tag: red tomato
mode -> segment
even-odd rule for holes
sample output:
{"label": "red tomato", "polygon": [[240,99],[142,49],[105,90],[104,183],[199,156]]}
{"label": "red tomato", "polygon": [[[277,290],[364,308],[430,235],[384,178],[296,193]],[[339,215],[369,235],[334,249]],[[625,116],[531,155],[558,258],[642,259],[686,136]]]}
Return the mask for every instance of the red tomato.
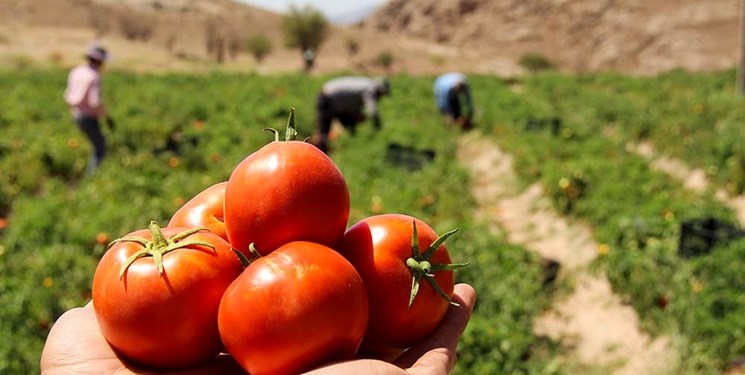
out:
{"label": "red tomato", "polygon": [[296,241],[284,245],[270,254],[251,263],[226,291],[220,305],[218,317],[219,329],[225,346],[240,365],[252,375],[271,374],[296,374],[333,361],[353,358],[361,342],[368,319],[369,309],[363,281],[350,263],[334,250],[323,245],[302,241]]}
{"label": "red tomato", "polygon": [[291,113],[287,140],[283,142],[275,140],[245,158],[233,171],[228,181],[225,194],[225,222],[229,241],[234,248],[249,256],[249,244],[254,243],[259,253],[266,255],[283,244],[294,241],[309,241],[333,247],[343,236],[349,215],[350,199],[348,188],[342,172],[328,156],[310,143],[294,141],[294,116]]}
{"label": "red tomato", "polygon": [[[370,319],[362,347],[366,352],[385,354],[401,351],[429,336],[441,321],[451,300],[454,287],[453,269],[461,267],[465,264],[452,264],[447,249],[440,243],[456,231],[451,231],[439,238],[432,228],[422,221],[410,216],[399,214],[384,214],[366,218],[349,228],[339,246],[339,250],[357,269],[365,283],[370,307]],[[415,229],[418,236],[413,235]]]}
{"label": "red tomato", "polygon": [[227,237],[224,220],[224,209],[225,189],[228,182],[221,182],[211,186],[199,193],[186,203],[174,213],[169,222],[167,227],[173,227],[194,228],[203,227],[227,241]]}
{"label": "red tomato", "polygon": [[223,349],[217,326],[217,314],[220,300],[224,291],[243,270],[240,260],[227,242],[218,236],[208,232],[181,228],[166,228],[162,230],[153,221],[147,230],[136,231],[114,242],[99,262],[93,278],[92,295],[94,309],[103,335],[117,352],[136,363],[152,368],[165,369],[187,368],[212,360]]}

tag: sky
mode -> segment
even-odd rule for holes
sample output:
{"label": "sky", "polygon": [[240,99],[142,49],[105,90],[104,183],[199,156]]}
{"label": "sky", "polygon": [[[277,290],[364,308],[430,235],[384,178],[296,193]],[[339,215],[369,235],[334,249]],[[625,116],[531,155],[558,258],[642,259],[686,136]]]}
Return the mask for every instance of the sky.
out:
{"label": "sky", "polygon": [[290,5],[294,5],[298,7],[303,7],[308,4],[320,10],[330,21],[343,23],[356,21],[360,14],[367,14],[367,12],[375,7],[385,3],[389,0],[236,0],[244,3],[279,13],[282,13],[289,9]]}

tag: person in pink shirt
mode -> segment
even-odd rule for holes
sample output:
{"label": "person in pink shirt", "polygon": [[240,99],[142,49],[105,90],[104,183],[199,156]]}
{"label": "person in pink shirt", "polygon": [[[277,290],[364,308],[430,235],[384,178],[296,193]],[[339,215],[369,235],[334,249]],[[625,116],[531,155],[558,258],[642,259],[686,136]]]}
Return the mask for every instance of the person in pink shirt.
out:
{"label": "person in pink shirt", "polygon": [[101,70],[108,57],[107,51],[99,46],[93,46],[86,53],[87,62],[79,65],[72,69],[69,73],[64,98],[77,125],[90,141],[93,147],[93,151],[87,167],[87,174],[92,173],[100,164],[106,153],[106,142],[100,126],[100,119],[107,119],[109,126],[113,128],[113,123],[108,116],[101,96]]}

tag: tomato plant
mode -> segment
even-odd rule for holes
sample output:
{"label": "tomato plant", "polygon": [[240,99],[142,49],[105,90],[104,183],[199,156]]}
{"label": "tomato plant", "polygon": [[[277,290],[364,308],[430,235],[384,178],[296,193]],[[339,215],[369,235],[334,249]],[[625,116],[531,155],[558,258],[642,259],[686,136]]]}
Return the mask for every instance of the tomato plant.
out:
{"label": "tomato plant", "polygon": [[240,260],[227,242],[218,236],[201,229],[168,228],[162,229],[152,221],[148,229],[136,231],[113,242],[98,264],[94,275],[92,289],[93,305],[103,335],[116,351],[132,361],[151,368],[167,369],[186,368],[206,362],[214,358],[223,348],[217,327],[217,312],[223,292],[243,270]]}
{"label": "tomato plant", "polygon": [[233,247],[247,255],[249,244],[253,243],[260,254],[265,255],[284,244],[293,241],[308,241],[333,246],[341,239],[346,228],[350,207],[349,191],[343,174],[330,158],[310,143],[296,141],[293,109],[288,124],[286,140],[281,142],[275,130],[275,140],[245,158],[233,171],[228,181],[225,193],[225,223],[229,240]]}
{"label": "tomato plant", "polygon": [[244,369],[254,375],[299,373],[332,361],[352,358],[356,353],[364,334],[369,312],[367,297],[362,279],[350,263],[336,251],[323,245],[304,241],[296,241],[284,245],[268,255],[255,260],[227,289],[220,304],[218,319],[220,333],[227,349]]}
{"label": "tomato plant", "polygon": [[226,240],[227,236],[225,228],[224,217],[224,209],[225,189],[228,182],[220,182],[209,187],[199,193],[179,208],[172,216],[168,224],[169,227],[177,227],[192,228],[203,227]]}
{"label": "tomato plant", "polygon": [[349,228],[340,244],[339,249],[356,268],[364,280],[370,305],[370,318],[362,349],[372,353],[383,353],[396,352],[407,348],[431,334],[442,319],[451,300],[454,287],[454,275],[452,270],[461,267],[466,264],[452,264],[448,251],[442,242],[458,230],[453,230],[439,237],[431,227],[419,219],[404,214],[382,214],[363,219]]}

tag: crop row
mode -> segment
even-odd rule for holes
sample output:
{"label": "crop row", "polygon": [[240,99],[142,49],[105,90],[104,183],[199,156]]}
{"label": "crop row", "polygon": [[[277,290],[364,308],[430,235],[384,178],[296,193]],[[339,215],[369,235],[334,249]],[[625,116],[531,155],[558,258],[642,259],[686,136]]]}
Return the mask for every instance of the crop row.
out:
{"label": "crop row", "polygon": [[[32,70],[21,72],[0,72],[4,94],[0,101],[0,121],[4,134],[0,141],[0,216],[3,224],[0,233],[0,329],[5,340],[0,344],[0,372],[12,374],[37,373],[39,356],[45,338],[55,319],[66,310],[89,301],[92,272],[108,242],[154,220],[163,224],[182,203],[214,182],[227,179],[234,165],[274,137],[261,129],[267,127],[284,128],[290,108],[295,106],[299,135],[308,137],[313,131],[315,95],[325,77],[298,75],[265,76],[217,73],[202,75],[139,75],[122,72],[106,72],[104,91],[117,127],[104,129],[110,148],[102,166],[90,177],[83,176],[90,146],[72,122],[61,98],[66,73],[58,70]],[[333,158],[346,177],[352,196],[351,222],[378,212],[402,212],[423,218],[441,233],[456,227],[461,229],[447,244],[455,261],[469,260],[472,265],[457,274],[457,280],[472,283],[480,294],[474,317],[463,340],[458,371],[464,373],[514,373],[549,368],[551,347],[531,333],[531,319],[542,311],[550,300],[552,291],[543,288],[541,263],[534,255],[489,232],[472,218],[474,205],[467,174],[454,158],[457,134],[443,126],[433,108],[430,77],[393,77],[393,95],[382,102],[383,128],[379,133],[364,125],[354,137],[342,133],[334,145]],[[388,152],[393,143],[417,149],[431,149],[435,158],[412,164]]]}
{"label": "crop row", "polygon": [[[683,183],[650,168],[649,162],[635,152],[633,145],[643,139],[695,166],[706,166],[724,185],[737,171],[729,159],[713,155],[713,150],[734,145],[742,139],[743,131],[729,123],[741,115],[740,100],[722,82],[732,74],[699,76],[678,73],[663,77],[633,78],[610,75],[572,77],[554,74],[539,75],[522,81],[519,87],[504,85],[483,109],[482,124],[493,139],[515,156],[516,167],[526,182],[539,181],[559,211],[592,226],[601,256],[596,266],[605,270],[614,287],[639,313],[642,325],[653,334],[675,337],[676,349],[680,355],[674,373],[711,373],[721,371],[745,352],[745,297],[745,281],[741,271],[745,265],[745,243],[733,212],[710,193],[693,192],[685,189]],[[695,102],[707,103],[712,109],[698,111]]]}
{"label": "crop row", "polygon": [[[629,145],[647,139],[659,149],[707,171],[714,181],[737,193],[741,131],[735,125],[743,114],[727,83],[732,74],[691,75],[677,72],[662,77],[634,78],[612,75],[567,76],[549,73],[507,83],[495,77],[477,76],[471,79],[477,110],[476,122],[481,131],[512,154],[525,184],[539,180],[561,213],[589,224],[602,248],[597,267],[604,269],[615,287],[640,314],[643,326],[652,333],[675,336],[680,357],[678,373],[712,373],[745,352],[745,312],[743,266],[745,250],[744,241],[718,241],[701,256],[682,253],[683,226],[690,221],[709,218],[736,226],[733,211],[706,193],[689,192],[680,182],[652,169]],[[61,100],[66,72],[35,70],[23,72],[0,72],[4,95],[0,100],[0,224],[0,331],[7,339],[0,346],[0,372],[35,373],[41,347],[52,323],[64,311],[89,299],[91,273],[107,242],[155,219],[163,223],[180,204],[215,181],[225,180],[238,161],[273,138],[263,127],[283,128],[290,107],[296,107],[300,136],[312,134],[314,96],[325,77],[298,75],[263,76],[216,73],[201,75],[140,75],[109,71],[104,86],[117,127],[106,131],[111,149],[102,167],[92,177],[83,177],[89,146],[71,121]],[[549,304],[553,291],[542,287],[540,260],[473,221],[474,203],[466,170],[455,161],[457,132],[443,126],[431,97],[431,77],[393,76],[391,97],[382,101],[383,131],[363,126],[355,137],[342,133],[335,142],[333,156],[354,192],[350,222],[378,212],[403,212],[426,219],[439,232],[461,227],[448,245],[455,260],[471,260],[471,266],[458,274],[459,281],[471,282],[478,290],[478,305],[460,348],[458,373],[558,373],[550,355],[558,349],[531,333],[531,321]],[[397,145],[409,150],[428,151],[434,158],[416,159],[391,152]]]}

